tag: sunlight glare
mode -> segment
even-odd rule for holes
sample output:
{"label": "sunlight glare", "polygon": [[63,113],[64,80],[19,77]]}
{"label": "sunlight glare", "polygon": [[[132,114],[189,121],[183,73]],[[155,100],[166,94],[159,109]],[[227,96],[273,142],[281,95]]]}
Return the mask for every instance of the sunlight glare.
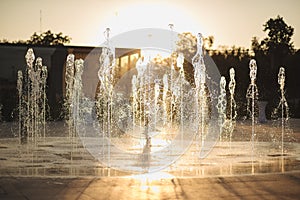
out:
{"label": "sunlight glare", "polygon": [[145,174],[133,175],[130,177],[140,182],[142,186],[143,185],[147,185],[147,184],[151,185],[152,182],[157,181],[164,179],[170,179],[175,178],[174,176],[170,174],[165,172],[159,171],[160,172],[147,173]]}
{"label": "sunlight glare", "polygon": [[[146,3],[142,3],[130,4],[126,6],[114,11],[111,15],[107,16],[104,20],[100,22],[100,31],[110,26],[111,30],[112,37],[118,34],[129,31],[137,29],[146,28],[156,28],[169,29],[168,24],[173,23],[174,25],[174,31],[179,32],[189,31],[195,34],[199,32],[203,32],[202,27],[193,19],[189,13],[184,10],[172,5],[168,5],[163,3]],[[105,39],[101,38],[102,39],[101,44]],[[99,40],[97,43],[99,44]]]}

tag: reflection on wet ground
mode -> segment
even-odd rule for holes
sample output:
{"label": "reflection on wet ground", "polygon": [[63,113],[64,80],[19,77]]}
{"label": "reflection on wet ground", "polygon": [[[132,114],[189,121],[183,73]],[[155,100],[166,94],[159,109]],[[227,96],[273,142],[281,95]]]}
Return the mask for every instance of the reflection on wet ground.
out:
{"label": "reflection on wet ground", "polygon": [[[232,142],[225,138],[222,142],[218,142],[206,157],[200,159],[197,155],[197,144],[192,144],[188,151],[176,161],[161,171],[173,176],[180,177],[197,177],[228,176],[254,174],[275,173],[291,172],[300,170],[300,144],[299,139],[300,131],[299,124],[300,120],[295,120],[291,125],[289,135],[284,147],[284,152],[282,155],[280,142],[277,138],[278,129],[273,127],[273,123],[269,123],[257,126],[257,140],[254,145],[256,150],[252,151],[250,141],[250,133],[251,128],[247,122],[239,122],[233,133]],[[35,146],[29,142],[28,144],[20,145],[17,138],[9,134],[11,128],[7,128],[14,124],[1,124],[0,153],[0,176],[61,177],[80,177],[88,176],[111,177],[127,176],[132,175],[132,172],[121,171],[117,169],[105,167],[97,160],[84,148],[79,139],[75,140],[71,143],[59,127],[60,125],[51,126],[53,130],[49,130],[49,136]],[[155,145],[147,144],[143,150],[149,152],[141,158],[141,163],[136,163],[136,165],[145,167],[145,159],[150,161],[149,155],[150,149],[160,145],[158,140]],[[120,159],[129,162],[130,158],[120,158]],[[61,138],[58,131],[60,131]]]}

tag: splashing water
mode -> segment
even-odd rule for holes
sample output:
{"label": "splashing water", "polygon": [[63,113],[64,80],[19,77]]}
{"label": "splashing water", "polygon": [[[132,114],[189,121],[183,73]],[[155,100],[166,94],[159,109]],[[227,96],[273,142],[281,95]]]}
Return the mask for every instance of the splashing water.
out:
{"label": "splashing water", "polygon": [[[107,40],[100,56],[100,67],[98,71],[98,84],[96,92],[96,112],[97,122],[92,124],[92,128],[95,128],[95,132],[89,132],[87,137],[82,135],[83,129],[90,130],[88,126],[93,120],[93,116],[88,113],[83,114],[86,120],[82,125],[82,130],[76,130],[87,147],[90,152],[108,167],[118,167],[130,170],[145,171],[152,171],[168,164],[179,157],[189,146],[197,134],[198,145],[201,141],[201,146],[204,150],[199,157],[203,156],[210,151],[210,145],[214,145],[219,135],[210,134],[207,145],[203,147],[204,141],[207,130],[211,130],[210,133],[219,133],[219,128],[216,117],[211,120],[209,110],[213,108],[215,113],[216,107],[211,105],[208,87],[206,81],[207,76],[204,61],[202,49],[202,40],[200,36],[198,39],[198,53],[193,61],[194,67],[196,72],[195,76],[195,88],[193,88],[185,78],[184,63],[184,56],[179,53],[176,62],[172,64],[175,59],[172,59],[171,65],[166,67],[156,63],[148,56],[140,57],[136,63],[136,67],[126,72],[116,81],[114,69],[114,51],[110,44],[109,35],[106,30],[105,35]],[[194,96],[197,90],[197,97]],[[91,99],[91,106],[94,101]],[[197,154],[193,148],[193,153]],[[133,159],[128,160],[129,157]]]}
{"label": "splashing water", "polygon": [[77,127],[79,122],[80,122],[80,106],[81,102],[80,101],[82,98],[82,79],[83,67],[84,67],[82,59],[76,59],[75,62],[75,71],[74,80],[74,84],[73,88],[74,88],[73,96],[73,100],[74,106],[73,110],[75,118],[74,121],[74,125],[75,129]]}
{"label": "splashing water", "polygon": [[166,125],[168,120],[168,114],[167,99],[168,92],[169,88],[168,79],[168,75],[166,74],[164,74],[163,79],[163,125]]}
{"label": "splashing water", "polygon": [[281,67],[280,67],[278,75],[278,83],[280,86],[280,94],[281,94],[279,103],[277,107],[275,108],[274,113],[277,117],[280,110],[281,110],[281,150],[282,156],[284,152],[284,140],[285,130],[288,123],[289,117],[289,108],[285,95],[285,68]]}
{"label": "splashing water", "polygon": [[[113,95],[114,77],[115,73],[114,69],[115,65],[115,51],[114,47],[110,43],[110,30],[108,27],[104,33],[106,41],[106,45],[102,48],[102,52],[99,59],[100,66],[98,71],[99,85],[99,91],[97,95],[98,101],[97,106],[99,111],[102,115],[100,122],[102,129],[101,131],[102,135],[102,139],[106,138],[108,140],[107,149],[107,157],[108,167],[110,167],[110,143],[112,131],[112,118],[113,104],[112,99],[113,101]],[[104,147],[102,150],[104,151]],[[103,153],[104,156],[104,152]]]}
{"label": "splashing water", "polygon": [[48,75],[47,66],[42,66],[41,83],[42,97],[41,95],[42,100],[41,115],[42,123],[43,133],[43,137],[45,140],[46,134],[46,121],[47,105],[47,100],[46,89],[47,79]]}
{"label": "splashing water", "polygon": [[19,142],[21,143],[22,126],[23,121],[22,119],[23,115],[22,117],[23,112],[22,108],[23,90],[23,74],[21,70],[18,71],[17,79],[17,83],[18,97],[18,137],[20,138]]}
{"label": "splashing water", "polygon": [[208,116],[208,95],[206,91],[206,67],[204,63],[203,53],[202,46],[203,46],[202,35],[199,33],[197,36],[197,51],[195,55],[192,59],[192,64],[194,68],[194,75],[195,85],[196,111],[196,118],[197,124],[200,124],[200,131],[198,134],[199,139],[201,143],[201,146],[203,146],[204,140],[205,134],[204,136],[205,130],[205,124],[207,120]]}
{"label": "splashing water", "polygon": [[181,142],[183,139],[183,133],[184,115],[184,102],[183,100],[184,96],[183,89],[183,85],[185,82],[185,74],[183,65],[184,61],[184,57],[182,53],[179,53],[177,60],[177,66],[179,69],[179,76],[180,94],[180,122]]}
{"label": "splashing water", "polygon": [[230,95],[229,104],[230,108],[229,115],[229,123],[230,123],[228,128],[229,130],[229,134],[230,142],[231,144],[232,136],[232,132],[235,127],[236,123],[237,111],[236,107],[235,94],[236,81],[235,80],[235,72],[234,68],[229,69],[230,79],[228,86],[229,91]]}
{"label": "splashing water", "polygon": [[33,100],[33,95],[31,94],[33,90],[32,89],[32,81],[34,71],[33,67],[33,63],[35,58],[35,56],[32,49],[29,49],[27,52],[26,57],[25,55],[27,66],[27,81],[26,79],[27,85],[27,103],[26,101],[27,107],[27,111],[28,115],[26,116],[25,123],[26,129],[27,129],[25,134],[30,137],[33,138],[34,127],[33,124],[33,111],[32,113],[33,104],[34,98]]}
{"label": "splashing water", "polygon": [[40,124],[42,119],[40,117],[40,104],[39,100],[41,100],[41,91],[40,87],[42,63],[42,58],[38,57],[36,60],[35,66],[33,70],[30,70],[29,76],[31,84],[31,100],[30,107],[31,121],[31,125],[32,135],[31,136],[34,141],[35,145],[36,145],[37,140],[40,135]]}
{"label": "splashing water", "polygon": [[66,121],[68,127],[68,131],[69,139],[75,137],[74,121],[73,116],[73,107],[74,105],[73,101],[74,83],[74,73],[75,75],[74,62],[75,57],[73,54],[69,54],[67,57],[66,64],[65,80],[66,86],[66,90],[64,106],[66,111],[65,115]]}
{"label": "splashing water", "polygon": [[220,93],[218,99],[217,107],[219,116],[218,123],[219,121],[220,131],[220,141],[222,141],[222,134],[224,133],[225,123],[224,125],[226,118],[226,106],[227,102],[226,97],[226,80],[224,76],[222,76],[220,80]]}
{"label": "splashing water", "polygon": [[25,75],[22,71],[18,71],[17,83],[18,97],[19,102],[18,106],[19,116],[19,133],[18,133],[21,143],[27,143],[29,140],[33,142],[34,146],[36,146],[38,141],[42,135],[45,140],[46,132],[46,109],[47,105],[46,86],[47,78],[48,74],[47,71],[47,67],[42,65],[42,58],[38,57],[34,65],[35,56],[33,50],[34,49],[29,48],[25,56],[27,66]]}
{"label": "splashing water", "polygon": [[133,124],[133,130],[136,126],[136,123],[138,115],[138,99],[137,82],[137,77],[135,74],[132,78],[132,112],[133,120],[132,118]]}
{"label": "splashing water", "polygon": [[229,72],[230,74],[230,80],[228,86],[229,91],[230,95],[230,119],[231,123],[234,123],[235,125],[236,118],[237,116],[236,103],[234,95],[235,95],[235,89],[236,85],[235,76],[235,72],[234,68],[231,68]]}
{"label": "splashing water", "polygon": [[156,131],[156,127],[158,120],[158,116],[160,108],[159,101],[160,101],[159,97],[160,93],[160,81],[159,79],[155,79],[154,82],[155,83],[154,88],[154,131]]}
{"label": "splashing water", "polygon": [[[251,116],[251,137],[252,155],[252,173],[254,173],[254,165],[253,161],[254,153],[254,144],[256,135],[255,132],[255,121],[256,123],[255,114],[255,104],[258,99],[258,90],[255,80],[256,82],[257,68],[256,61],[253,59],[251,59],[249,65],[250,70],[249,74],[251,82],[247,90],[246,99],[247,97],[247,111]],[[250,107],[251,104],[251,109]]]}
{"label": "splashing water", "polygon": [[137,74],[137,76],[133,76],[133,78],[132,83],[136,83],[135,84],[133,87],[134,101],[135,105],[132,106],[135,107],[136,116],[138,116],[134,119],[138,121],[133,121],[133,124],[138,125],[141,131],[142,128],[146,125],[144,120],[145,118],[144,111],[145,111],[144,107],[146,99],[145,90],[146,90],[145,85],[146,74],[147,64],[142,58],[139,58],[136,64]]}
{"label": "splashing water", "polygon": [[70,154],[70,158],[73,162],[73,153],[78,150],[77,145],[77,134],[78,129],[82,123],[82,116],[83,110],[88,110],[84,102],[85,98],[83,98],[82,87],[82,76],[84,65],[83,59],[76,59],[75,61],[75,57],[72,53],[67,56],[66,64],[65,81],[66,85],[65,92],[66,90],[64,103],[65,113],[65,118],[68,129],[69,142],[70,142],[72,148]]}
{"label": "splashing water", "polygon": [[286,122],[289,118],[289,108],[285,95],[285,69],[282,67],[280,67],[278,75],[278,83],[280,86],[280,94],[281,94],[279,103],[277,107],[275,108],[274,113],[276,115],[278,115],[279,110],[281,110],[281,118],[285,120]]}
{"label": "splashing water", "polygon": [[[254,129],[255,119],[255,106],[256,102],[258,99],[258,89],[256,84],[257,68],[256,61],[253,59],[252,59],[249,64],[250,72],[249,71],[250,81],[251,81],[249,86],[247,90],[246,96],[247,100],[247,111],[252,121],[252,126]],[[253,141],[255,136],[253,132],[252,137],[252,139]]]}
{"label": "splashing water", "polygon": [[38,101],[39,100],[41,96],[40,83],[41,72],[42,64],[42,58],[38,57],[35,64],[34,70],[31,71],[30,75],[32,91],[32,111],[31,109],[32,115],[31,113],[32,118],[33,134],[32,138],[34,138],[35,144],[37,139],[37,138],[35,137],[40,136],[39,129],[40,118],[39,113],[40,113],[40,109]]}
{"label": "splashing water", "polygon": [[[172,82],[174,82],[175,70],[174,64],[173,62],[172,55],[174,51],[174,44],[173,46],[174,40],[174,24],[169,24],[169,26],[171,33],[171,62],[170,80],[170,89],[173,90],[174,86],[173,87],[174,83]],[[171,99],[170,112],[170,125],[172,129],[173,123],[173,115],[175,107],[174,102],[175,97],[172,91],[171,95]]]}

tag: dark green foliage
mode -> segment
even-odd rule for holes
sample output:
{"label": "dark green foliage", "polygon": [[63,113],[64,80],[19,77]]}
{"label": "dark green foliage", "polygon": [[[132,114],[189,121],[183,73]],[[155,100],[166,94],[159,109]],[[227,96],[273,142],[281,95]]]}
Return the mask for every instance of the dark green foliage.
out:
{"label": "dark green foliage", "polygon": [[65,36],[62,32],[58,33],[53,33],[49,30],[39,34],[35,32],[33,34],[30,38],[30,39],[25,41],[23,40],[13,41],[11,42],[6,39],[0,40],[0,43],[7,44],[21,44],[36,45],[49,46],[53,46],[62,45],[70,43],[71,39],[69,36]]}
{"label": "dark green foliage", "polygon": [[298,113],[296,104],[300,104],[294,100],[300,98],[298,90],[299,82],[299,68],[300,60],[299,53],[295,52],[292,40],[292,37],[294,33],[294,28],[286,24],[283,18],[279,16],[275,18],[270,18],[263,26],[263,31],[267,33],[267,37],[259,41],[257,37],[253,37],[251,47],[253,51],[258,67],[257,84],[260,91],[259,95],[260,99],[268,101],[268,105],[266,111],[267,115],[270,116],[273,108],[277,106],[280,96],[279,94],[278,73],[280,67],[284,67],[286,70],[286,96],[291,107],[291,113],[292,117],[299,117],[300,113]]}
{"label": "dark green foliage", "polygon": [[38,45],[62,45],[70,42],[71,38],[68,36],[64,36],[61,32],[56,34],[51,32],[50,30],[47,31],[39,35],[35,32],[31,37],[28,41],[27,39],[27,44]]}

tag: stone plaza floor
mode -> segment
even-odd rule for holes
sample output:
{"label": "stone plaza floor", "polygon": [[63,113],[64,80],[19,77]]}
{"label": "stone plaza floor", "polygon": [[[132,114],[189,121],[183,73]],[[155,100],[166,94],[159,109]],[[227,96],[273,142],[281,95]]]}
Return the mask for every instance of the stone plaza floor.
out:
{"label": "stone plaza floor", "polygon": [[149,174],[149,181],[147,177],[106,177],[102,178],[96,177],[72,178],[55,178],[33,177],[0,177],[0,199],[7,200],[11,200],[15,199],[22,200],[38,200],[42,199],[46,200],[61,199],[76,199],[80,200],[91,199],[181,199],[274,199],[299,199],[300,193],[300,171],[296,172],[254,175],[232,176],[213,177],[201,178],[181,178],[171,177],[154,180],[150,179],[153,174]]}
{"label": "stone plaza floor", "polygon": [[[33,144],[19,145],[17,137],[11,133],[16,124],[5,123],[0,125],[1,134],[0,139],[0,199],[206,199],[210,198],[215,199],[299,199],[300,195],[300,120],[292,119],[284,145],[285,149],[283,154],[280,149],[280,128],[274,128],[274,123],[269,123],[257,125],[256,132],[258,140],[255,144],[255,153],[251,152],[250,135],[251,127],[249,122],[239,122],[232,134],[232,140],[230,144],[228,138],[218,142],[207,156],[201,160],[194,156],[196,147],[192,144],[189,150],[176,161],[160,171],[152,173],[134,173],[104,166],[87,151],[79,140],[71,144],[63,130],[63,124],[59,122],[49,125],[48,136],[33,146]],[[130,157],[121,159],[130,160]]]}

